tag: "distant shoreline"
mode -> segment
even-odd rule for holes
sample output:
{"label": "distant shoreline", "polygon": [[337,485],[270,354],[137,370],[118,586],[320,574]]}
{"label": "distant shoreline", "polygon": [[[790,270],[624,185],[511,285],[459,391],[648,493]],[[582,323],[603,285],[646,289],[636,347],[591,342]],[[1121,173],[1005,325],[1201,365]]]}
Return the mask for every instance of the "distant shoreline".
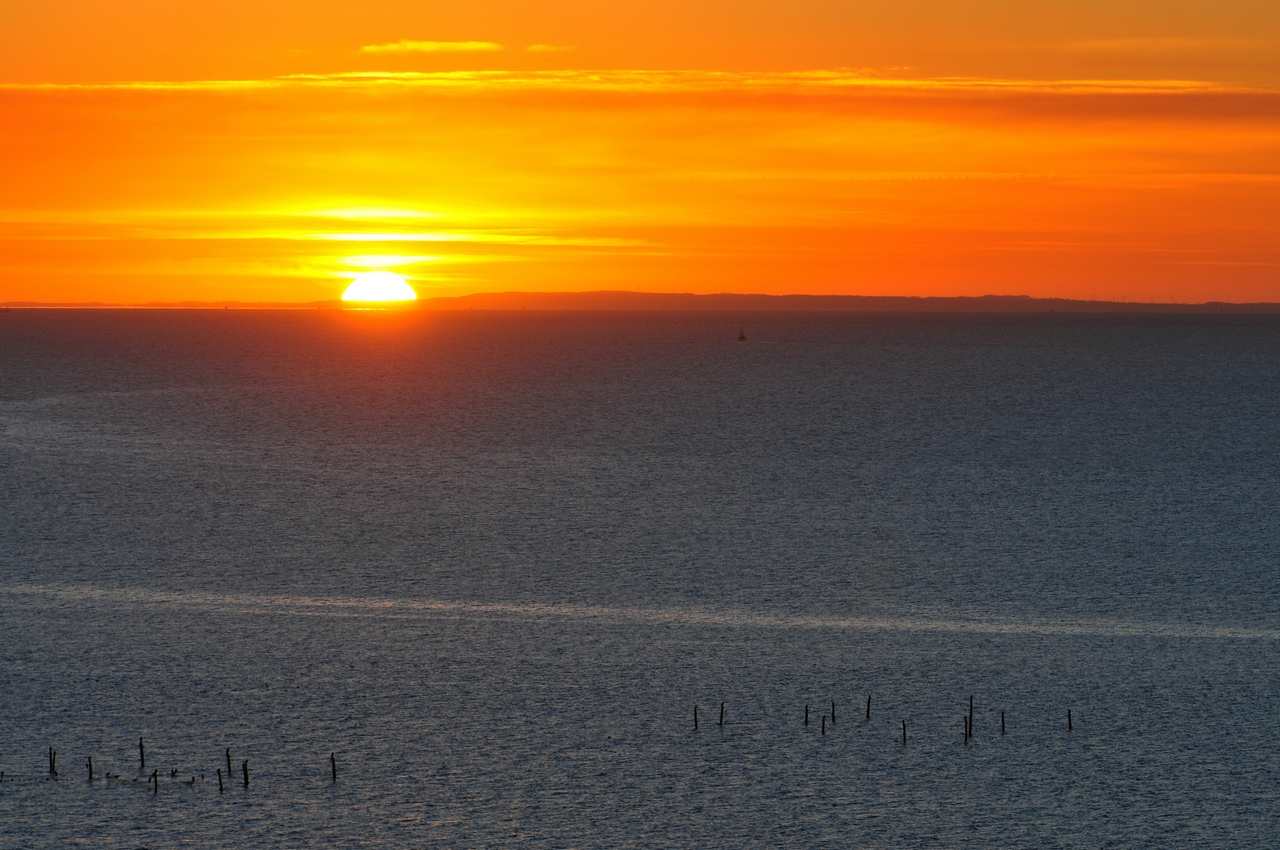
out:
{"label": "distant shoreline", "polygon": [[[506,292],[420,299],[407,309],[455,311],[482,310],[686,312],[838,312],[861,313],[1012,313],[1239,314],[1280,314],[1280,302],[1237,303],[1229,302],[1175,303],[1100,301],[994,295],[962,297],[865,296],[853,295],[797,295],[654,293],[619,291],[585,292]],[[243,302],[239,301],[120,303],[93,302],[65,303],[18,301],[0,302],[0,308],[27,309],[226,309],[285,310],[346,309],[344,302],[331,300],[308,302]]]}

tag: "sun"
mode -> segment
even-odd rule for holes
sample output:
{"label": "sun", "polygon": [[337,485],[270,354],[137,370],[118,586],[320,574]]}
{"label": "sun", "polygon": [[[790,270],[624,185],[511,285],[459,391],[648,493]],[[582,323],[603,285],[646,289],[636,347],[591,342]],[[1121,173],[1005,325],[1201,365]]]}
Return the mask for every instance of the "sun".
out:
{"label": "sun", "polygon": [[417,300],[417,294],[401,275],[387,271],[371,271],[357,275],[343,293],[341,300],[355,302],[400,302]]}

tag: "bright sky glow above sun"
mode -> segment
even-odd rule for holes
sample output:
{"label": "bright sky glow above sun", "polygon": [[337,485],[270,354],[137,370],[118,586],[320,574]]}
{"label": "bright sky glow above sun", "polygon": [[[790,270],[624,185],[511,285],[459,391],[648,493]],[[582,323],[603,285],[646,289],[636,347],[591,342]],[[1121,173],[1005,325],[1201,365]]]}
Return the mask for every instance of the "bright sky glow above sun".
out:
{"label": "bright sky glow above sun", "polygon": [[0,302],[335,301],[359,271],[409,275],[420,297],[476,292],[597,290],[944,295],[1016,294],[1147,301],[1280,301],[1280,4],[1253,2],[942,2],[660,0],[643,5],[577,0],[451,4],[429,0],[198,0],[175,5],[136,0],[20,0],[6,5],[0,47]]}

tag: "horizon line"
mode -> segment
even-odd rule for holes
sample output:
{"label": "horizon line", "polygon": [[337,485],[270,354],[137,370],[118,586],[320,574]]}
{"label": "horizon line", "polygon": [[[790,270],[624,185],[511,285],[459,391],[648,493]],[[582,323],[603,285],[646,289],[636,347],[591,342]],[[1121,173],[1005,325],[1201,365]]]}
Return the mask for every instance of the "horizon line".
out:
{"label": "horizon line", "polygon": [[[1103,300],[1056,297],[987,294],[978,296],[817,294],[646,292],[630,290],[592,290],[588,291],[506,291],[427,297],[410,302],[383,305],[384,309],[411,311],[535,310],[548,311],[653,311],[662,312],[735,310],[762,311],[781,308],[790,312],[801,306],[817,312],[884,312],[908,306],[911,312],[931,312],[974,312],[973,307],[988,308],[977,312],[1104,312],[1179,313],[1229,310],[1250,313],[1280,313],[1280,302],[1237,302],[1218,300],[1200,302]],[[123,302],[86,301],[80,302],[0,301],[2,309],[116,309],[186,310],[213,309],[286,310],[368,310],[372,305],[357,305],[334,298],[308,301],[179,300],[175,301]]]}

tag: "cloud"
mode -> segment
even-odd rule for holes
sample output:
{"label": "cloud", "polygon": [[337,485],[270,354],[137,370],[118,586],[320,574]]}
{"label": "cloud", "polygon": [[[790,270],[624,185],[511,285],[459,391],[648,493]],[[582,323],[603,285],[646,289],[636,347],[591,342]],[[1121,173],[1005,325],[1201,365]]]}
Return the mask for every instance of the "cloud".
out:
{"label": "cloud", "polygon": [[484,41],[424,41],[402,40],[398,42],[363,46],[359,52],[374,54],[444,53],[465,52],[500,52],[505,48],[500,44]]}
{"label": "cloud", "polygon": [[1060,47],[1069,52],[1131,54],[1165,54],[1225,50],[1248,50],[1268,47],[1268,42],[1258,40],[1205,38],[1162,37],[1158,38],[1120,38],[1070,42]]}
{"label": "cloud", "polygon": [[550,53],[567,52],[576,49],[573,45],[532,44],[525,48],[527,52],[538,53]]}

